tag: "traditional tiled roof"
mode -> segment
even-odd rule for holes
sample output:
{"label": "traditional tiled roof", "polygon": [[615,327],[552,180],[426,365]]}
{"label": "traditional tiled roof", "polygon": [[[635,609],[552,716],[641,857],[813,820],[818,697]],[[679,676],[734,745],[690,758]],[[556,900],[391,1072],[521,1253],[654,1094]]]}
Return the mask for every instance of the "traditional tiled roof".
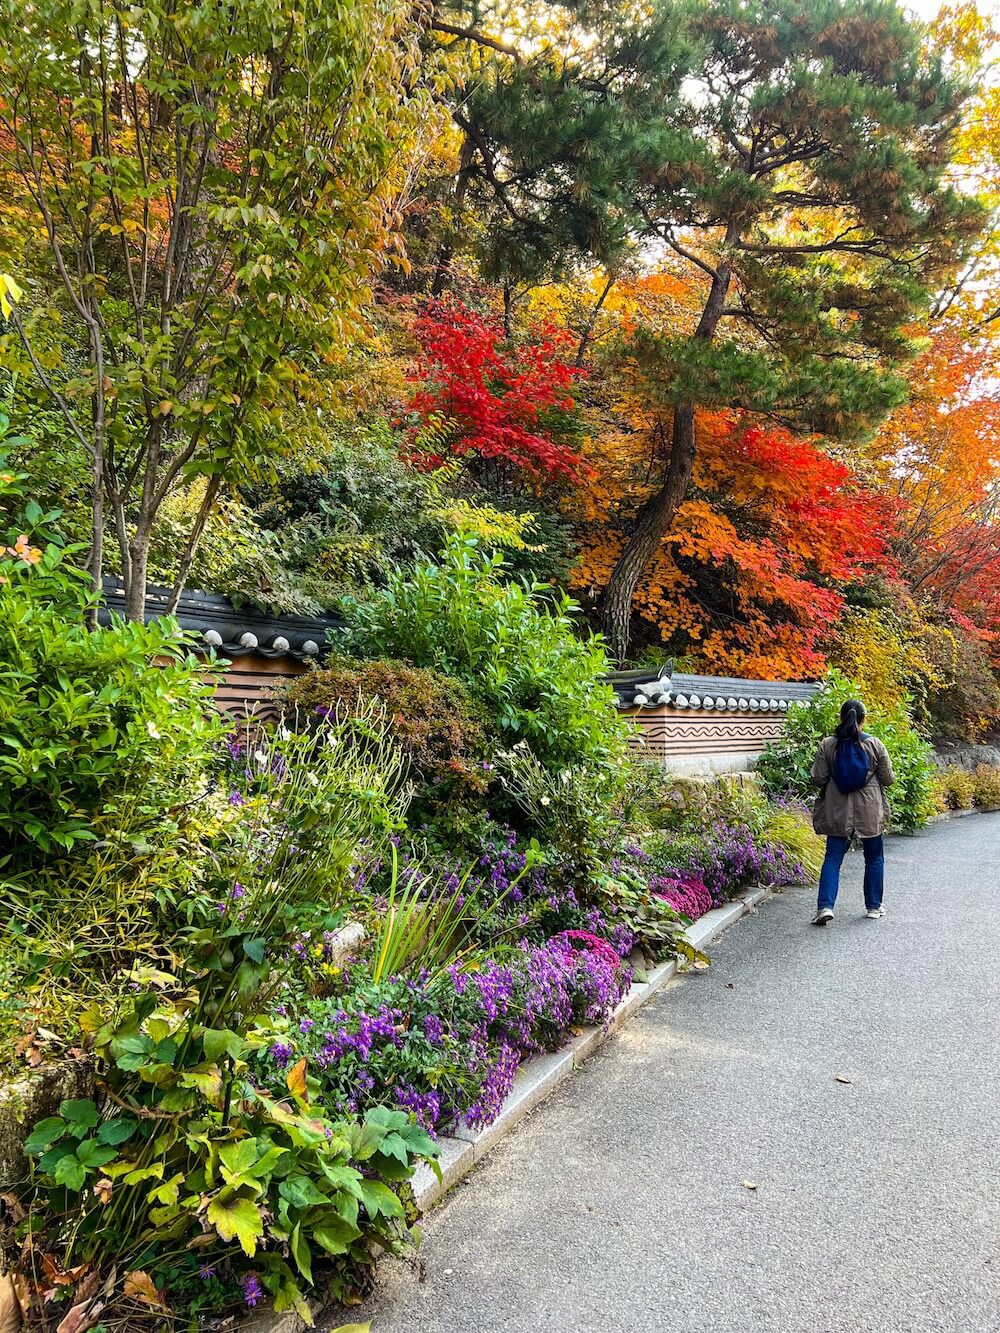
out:
{"label": "traditional tiled roof", "polygon": [[[219,655],[236,658],[252,653],[273,659],[289,657],[302,661],[314,660],[324,654],[328,632],[342,623],[333,615],[268,615],[255,609],[240,609],[220,594],[188,589],[182,594],[175,616],[183,629]],[[120,580],[105,577],[103,598],[99,613],[100,623],[109,624],[111,613],[124,613],[124,594]],[[171,590],[152,586],[147,589],[145,617],[148,621],[166,613]]]}
{"label": "traditional tiled roof", "polygon": [[615,690],[620,709],[666,706],[679,709],[760,712],[786,712],[790,704],[809,699],[819,687],[811,683],[761,681],[727,677],[704,676],[676,672],[668,665],[662,668],[611,673],[607,679]]}

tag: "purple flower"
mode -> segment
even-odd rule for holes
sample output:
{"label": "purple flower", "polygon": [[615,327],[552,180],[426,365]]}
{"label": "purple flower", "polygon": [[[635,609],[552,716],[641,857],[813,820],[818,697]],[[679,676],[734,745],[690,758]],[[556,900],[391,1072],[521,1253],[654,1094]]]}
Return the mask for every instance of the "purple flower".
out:
{"label": "purple flower", "polygon": [[292,1046],[286,1043],[278,1041],[271,1045],[269,1053],[271,1057],[280,1068],[284,1069],[287,1065],[294,1053]]}
{"label": "purple flower", "polygon": [[444,1027],[441,1019],[437,1014],[429,1013],[423,1018],[423,1029],[426,1039],[433,1045],[441,1045],[444,1037]]}
{"label": "purple flower", "polygon": [[264,1294],[256,1274],[249,1274],[241,1280],[244,1301],[247,1307],[254,1308],[259,1304]]}
{"label": "purple flower", "polygon": [[216,1275],[216,1266],[214,1265],[207,1264],[200,1267],[198,1276],[203,1280],[208,1280],[212,1278]]}
{"label": "purple flower", "polygon": [[232,807],[237,808],[244,805],[244,797],[240,792],[235,790],[228,796],[228,804]]}

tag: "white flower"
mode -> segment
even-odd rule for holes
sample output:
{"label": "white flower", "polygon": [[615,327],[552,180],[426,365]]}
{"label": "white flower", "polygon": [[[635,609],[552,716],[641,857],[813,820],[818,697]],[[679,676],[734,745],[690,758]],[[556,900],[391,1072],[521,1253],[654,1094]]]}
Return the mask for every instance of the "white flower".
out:
{"label": "white flower", "polygon": [[152,721],[147,721],[146,728],[149,736],[154,739],[161,739],[161,734],[155,723]]}
{"label": "white flower", "polygon": [[549,796],[542,796],[540,799],[540,804],[544,806],[548,806],[551,802]]}

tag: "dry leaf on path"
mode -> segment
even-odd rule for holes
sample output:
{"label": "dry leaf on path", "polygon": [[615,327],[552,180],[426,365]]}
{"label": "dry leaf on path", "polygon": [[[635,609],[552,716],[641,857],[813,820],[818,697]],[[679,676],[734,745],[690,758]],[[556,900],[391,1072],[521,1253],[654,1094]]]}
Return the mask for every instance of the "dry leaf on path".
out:
{"label": "dry leaf on path", "polygon": [[145,1304],[158,1307],[164,1307],[164,1302],[153,1281],[149,1274],[141,1270],[135,1270],[126,1275],[124,1281],[124,1292],[126,1296]]}
{"label": "dry leaf on path", "polygon": [[755,1191],[758,1187],[757,1183],[750,1180],[742,1180],[741,1185],[749,1191]]}
{"label": "dry leaf on path", "polygon": [[840,1074],[835,1074],[834,1077],[835,1081],[844,1084],[850,1084],[854,1081],[847,1076]]}

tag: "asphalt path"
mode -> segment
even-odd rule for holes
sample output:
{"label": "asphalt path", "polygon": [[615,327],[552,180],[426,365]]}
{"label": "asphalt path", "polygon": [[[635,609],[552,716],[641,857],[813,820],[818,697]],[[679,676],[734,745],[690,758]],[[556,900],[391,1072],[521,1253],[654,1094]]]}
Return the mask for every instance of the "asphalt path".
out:
{"label": "asphalt path", "polygon": [[810,1333],[1000,1333],[1000,814],[954,821],[887,845],[886,918],[863,919],[860,855],[848,857],[835,923],[823,930],[809,926],[814,894],[794,889],[774,897],[715,944],[712,970],[673,981],[486,1159],[426,1220],[419,1265],[384,1264],[373,1299],[349,1319],[372,1320],[372,1333]]}

